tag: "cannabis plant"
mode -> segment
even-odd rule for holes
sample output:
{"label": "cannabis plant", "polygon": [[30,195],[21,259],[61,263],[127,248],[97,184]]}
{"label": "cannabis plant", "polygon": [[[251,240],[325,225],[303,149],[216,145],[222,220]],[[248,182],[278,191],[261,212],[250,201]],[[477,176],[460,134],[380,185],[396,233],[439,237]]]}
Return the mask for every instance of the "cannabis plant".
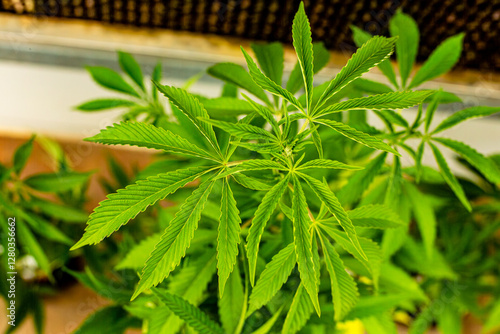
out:
{"label": "cannabis plant", "polygon": [[[456,206],[457,197],[467,212],[473,209],[461,183],[451,171],[438,146],[444,145],[457,152],[494,186],[499,183],[500,173],[495,162],[462,143],[436,135],[468,118],[492,115],[499,108],[477,107],[462,110],[432,128],[433,116],[439,104],[459,100],[456,96],[442,91],[410,90],[450,69],[458,58],[461,48],[461,35],[443,43],[408,82],[418,46],[418,30],[403,28],[411,19],[399,12],[391,21],[392,37],[370,36],[354,28],[360,47],[333,79],[315,86],[312,78],[328,61],[328,53],[321,44],[312,42],[309,22],[302,3],[293,21],[292,34],[298,61],[285,84],[283,78],[283,48],[279,43],[251,45],[258,63],[242,48],[248,69],[233,63],[215,64],[207,72],[225,82],[222,98],[211,99],[152,80],[155,88],[169,100],[170,108],[164,109],[166,123],[123,121],[105,129],[86,141],[108,145],[130,145],[160,150],[172,161],[183,161],[176,169],[151,168],[134,183],[109,195],[91,214],[84,235],[72,249],[94,244],[131,227],[126,224],[165,199],[158,213],[157,231],[146,238],[135,238],[135,244],[115,268],[118,272],[135,272],[139,277],[129,277],[118,292],[110,287],[115,283],[107,277],[96,278],[90,271],[80,277],[82,282],[113,299],[115,304],[101,310],[81,326],[79,333],[91,332],[108,322],[123,330],[141,319],[143,330],[149,333],[197,332],[202,333],[294,333],[341,332],[350,320],[361,320],[370,333],[396,333],[392,309],[412,315],[430,303],[426,286],[433,278],[454,281],[457,277],[436,244],[437,221],[431,195],[426,193],[419,182],[434,177],[444,181],[455,196],[443,198],[443,203]],[[375,66],[380,66],[394,87],[359,78]],[[442,174],[421,164],[424,146],[432,150]],[[386,129],[380,130],[368,124],[367,110],[384,120]],[[388,60],[396,47],[401,79],[399,84]],[[416,117],[411,123],[401,113],[418,105]],[[415,166],[402,166],[402,152],[415,159]],[[407,141],[421,141],[416,151]],[[135,72],[122,66],[133,80]],[[445,327],[445,333],[454,333],[452,328]]]}
{"label": "cannabis plant", "polygon": [[[91,173],[83,173],[72,170],[68,160],[59,145],[45,138],[36,139],[49,155],[55,172],[42,173],[26,176],[23,172],[32,152],[35,139],[34,135],[16,149],[9,165],[0,165],[0,228],[1,248],[0,255],[2,284],[0,284],[0,293],[7,302],[12,299],[7,278],[13,272],[17,273],[16,282],[16,324],[18,325],[32,313],[37,332],[41,333],[43,329],[43,312],[42,297],[53,292],[53,286],[60,281],[62,267],[69,264],[72,255],[69,251],[70,246],[74,244],[78,232],[74,227],[87,221],[87,213],[81,209],[85,200],[84,193]],[[15,247],[15,263],[8,261],[12,256],[12,247]],[[8,332],[13,330],[17,327],[11,327]]]}

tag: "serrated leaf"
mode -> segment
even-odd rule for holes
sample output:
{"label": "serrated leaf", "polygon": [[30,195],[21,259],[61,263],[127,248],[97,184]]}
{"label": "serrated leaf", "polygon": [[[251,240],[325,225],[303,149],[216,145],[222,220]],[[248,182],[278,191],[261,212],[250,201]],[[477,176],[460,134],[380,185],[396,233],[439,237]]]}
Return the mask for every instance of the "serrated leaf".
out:
{"label": "serrated leaf", "polygon": [[348,165],[338,161],[327,159],[314,159],[306,162],[296,167],[296,170],[303,170],[319,168],[322,169],[324,168],[329,169],[337,169],[354,170],[358,170],[363,169],[363,167]]}
{"label": "serrated leaf", "polygon": [[104,238],[110,235],[130,220],[134,218],[141,212],[158,201],[163,199],[180,188],[209,171],[208,167],[194,167],[181,170],[159,174],[144,180],[140,180],[124,189],[119,190],[115,193],[108,195],[106,200],[102,201],[90,216],[84,236],[72,249],[76,249],[85,245],[98,243]]}
{"label": "serrated leaf", "polygon": [[266,266],[264,270],[261,274],[250,296],[248,314],[250,314],[267,304],[280,289],[287,280],[296,264],[295,244],[291,243],[289,245],[282,249],[272,259]]}
{"label": "serrated leaf", "polygon": [[124,122],[108,127],[95,136],[86,139],[84,140],[109,145],[127,145],[157,149],[171,153],[192,156],[212,160],[217,160],[211,154],[178,135],[175,134],[168,130],[149,124],[141,122]]}
{"label": "serrated leaf", "polygon": [[240,319],[245,315],[242,315],[246,307],[246,298],[243,289],[242,279],[240,276],[240,271],[237,264],[228,279],[224,295],[220,298],[218,303],[219,307],[219,314],[225,333],[235,333],[240,323]]}
{"label": "serrated leaf", "polygon": [[371,204],[359,207],[353,210],[347,211],[347,213],[353,224],[353,225],[361,227],[378,228],[384,229],[387,228],[397,228],[403,226],[404,224],[396,213],[387,206],[378,204],[374,205]]}
{"label": "serrated leaf", "polygon": [[406,182],[405,187],[406,193],[410,201],[413,213],[421,234],[427,257],[432,259],[432,254],[436,237],[437,229],[437,224],[436,219],[432,205],[427,197],[418,190],[413,184]]}
{"label": "serrated leaf", "polygon": [[402,82],[402,87],[406,87],[406,83],[414,64],[417,54],[419,43],[419,30],[417,25],[413,18],[399,11],[394,15],[389,22],[389,29],[392,37],[400,36],[396,42],[396,54]]}
{"label": "serrated leaf", "polygon": [[416,87],[423,83],[449,71],[456,63],[461,55],[463,40],[465,33],[461,33],[448,38],[439,45],[431,54],[413,78],[408,88]]}
{"label": "serrated leaf", "polygon": [[331,120],[321,119],[314,122],[325,125],[346,137],[366,146],[376,149],[381,150],[392,153],[396,155],[400,156],[400,154],[390,146],[381,140],[377,139],[377,138],[363,132],[357,130],[343,123]]}
{"label": "serrated leaf", "polygon": [[313,74],[313,49],[310,24],[304,9],[304,4],[302,1],[294,18],[292,28],[293,43],[301,70],[304,83],[307,105],[307,109],[308,113],[312,113],[311,106],[312,106]]}
{"label": "serrated leaf", "polygon": [[[318,72],[328,63],[330,56],[329,50],[327,50],[322,42],[313,42],[313,70],[314,74]],[[304,82],[301,71],[300,63],[298,61],[290,74],[286,86],[287,90],[294,94],[298,91],[303,87]]]}
{"label": "serrated leaf", "polygon": [[13,161],[13,168],[15,173],[19,175],[24,168],[31,154],[33,147],[33,142],[36,136],[32,136],[29,140],[19,146],[16,150],[14,154]]}
{"label": "serrated leaf", "polygon": [[220,326],[208,317],[205,313],[182,298],[161,290],[155,289],[154,292],[170,309],[176,315],[183,320],[191,327],[201,334],[223,334],[224,332]]}
{"label": "serrated leaf", "polygon": [[129,53],[118,51],[118,58],[120,66],[125,73],[144,91],[144,87],[142,70],[137,62]]}
{"label": "serrated leaf", "polygon": [[177,266],[188,248],[196,230],[204,207],[215,181],[209,180],[201,184],[186,200],[181,206],[179,210],[163,234],[145,265],[137,288],[132,297],[132,299],[136,298],[140,293],[153,286],[155,286],[169,276],[170,272]]}
{"label": "serrated leaf", "polygon": [[500,183],[500,170],[491,159],[489,159],[471,147],[461,142],[446,138],[433,137],[432,140],[436,141],[451,149],[461,156],[473,166],[479,170],[489,181],[495,184]]}
{"label": "serrated leaf", "polygon": [[444,130],[452,127],[468,119],[488,116],[496,113],[500,111],[500,107],[477,106],[475,107],[471,107],[457,112],[442,121],[432,132],[434,134],[440,132]]}
{"label": "serrated leaf", "polygon": [[358,171],[350,177],[348,182],[337,194],[340,202],[344,204],[350,204],[359,199],[365,190],[366,190],[373,180],[378,174],[384,165],[385,160],[387,156],[387,152],[383,152],[375,158],[362,170]]}
{"label": "serrated leaf", "polygon": [[308,294],[303,285],[304,284],[300,284],[296,291],[291,305],[286,317],[282,330],[281,334],[294,334],[304,327],[307,322],[314,311],[314,307]]}
{"label": "serrated leaf", "polygon": [[468,211],[472,211],[472,208],[466,196],[462,187],[450,169],[447,163],[442,154],[436,146],[430,142],[429,142],[435,158],[443,177],[455,194]]}
{"label": "serrated leaf", "polygon": [[219,288],[220,296],[222,297],[224,293],[224,288],[227,280],[235,265],[238,252],[238,245],[240,241],[240,227],[241,221],[234,197],[228,182],[225,178],[223,181],[220,210],[221,214],[218,228],[217,253],[219,284]]}
{"label": "serrated leaf", "polygon": [[279,200],[285,191],[287,187],[289,179],[288,175],[283,178],[283,179],[267,192],[256,211],[249,230],[247,240],[247,254],[249,265],[249,275],[250,281],[253,287],[255,280],[255,274],[260,241],[267,222],[274,211]]}
{"label": "serrated leaf", "polygon": [[243,48],[241,48],[242,51],[246,60],[250,75],[254,81],[258,86],[276,96],[281,97],[290,103],[294,106],[299,110],[303,110],[303,108],[298,100],[288,91],[270,79],[262,73],[253,60]]}
{"label": "serrated leaf", "polygon": [[319,281],[316,276],[320,269],[313,260],[312,229],[312,222],[308,212],[308,207],[302,187],[298,178],[294,177],[293,181],[294,189],[292,203],[293,233],[294,237],[295,251],[297,258],[298,267],[302,284],[308,293],[315,308],[318,315],[322,314],[321,313],[318,296],[319,290]]}
{"label": "serrated leaf", "polygon": [[159,91],[165,95],[177,108],[183,112],[198,129],[203,136],[205,137],[216,152],[220,153],[220,150],[215,133],[211,125],[205,122],[203,122],[198,118],[209,118],[209,115],[197,98],[186,91],[182,89],[165,85],[164,86],[156,82],[154,82]]}
{"label": "serrated leaf", "polygon": [[360,244],[358,240],[357,234],[352,223],[347,214],[334,194],[330,189],[329,186],[318,180],[310,176],[305,174],[299,173],[299,176],[304,179],[328,210],[337,220],[341,226],[347,234],[351,242],[361,255],[366,258]]}
{"label": "serrated leaf", "polygon": [[282,44],[278,42],[274,42],[266,44],[255,43],[251,43],[251,47],[257,59],[259,64],[263,71],[268,77],[279,85],[281,85],[284,65],[284,52]]}
{"label": "serrated leaf", "polygon": [[85,102],[75,107],[77,110],[90,112],[91,111],[97,111],[121,107],[129,107],[137,105],[135,102],[127,100],[121,99],[109,99],[105,98],[103,99],[97,99]]}
{"label": "serrated leaf", "polygon": [[324,116],[333,113],[352,110],[377,110],[398,109],[402,109],[411,107],[421,103],[425,100],[426,97],[434,93],[434,91],[405,91],[403,92],[393,92],[352,99],[334,104],[326,108],[315,114],[315,118]]}
{"label": "serrated leaf", "polygon": [[343,317],[347,315],[351,309],[355,306],[359,297],[357,286],[352,277],[347,273],[343,263],[339,255],[326,237],[320,232],[318,234],[322,245],[326,266],[330,277],[332,298],[334,306],[335,313],[334,317],[336,321],[340,321]]}
{"label": "serrated leaf", "polygon": [[324,104],[345,86],[365,73],[391,55],[394,45],[396,39],[376,36],[369,40],[359,49],[356,52],[342,69],[330,83],[323,93],[316,105],[315,110],[312,114],[317,114],[316,111],[321,109]]}
{"label": "serrated leaf", "polygon": [[33,175],[24,180],[24,183],[28,186],[36,190],[43,192],[55,192],[55,193],[73,190],[87,182],[90,177],[92,173],[66,172],[61,171],[56,173],[42,173]]}
{"label": "serrated leaf", "polygon": [[236,64],[230,63],[219,63],[208,68],[207,73],[226,82],[230,83],[238,87],[242,88],[246,90],[264,102],[269,105],[271,104],[268,97],[265,93],[252,79],[252,78],[245,69],[241,66]]}
{"label": "serrated leaf", "polygon": [[234,123],[211,119],[199,118],[204,122],[212,125],[219,128],[227,132],[233,136],[243,139],[252,140],[276,140],[276,137],[269,132],[259,127],[248,124],[238,123]]}
{"label": "serrated leaf", "polygon": [[140,98],[140,95],[116,72],[108,68],[102,67],[85,67],[89,72],[96,83],[106,88],[113,90],[130,95],[135,97]]}
{"label": "serrated leaf", "polygon": [[[168,292],[181,298],[195,306],[199,305],[204,299],[208,284],[212,281],[212,278],[216,271],[216,257],[215,250],[209,249],[200,256],[189,261],[188,264],[173,276],[168,287]],[[170,313],[167,318],[161,319],[161,326],[155,323],[151,325],[162,327],[158,329],[159,333],[164,334],[175,333],[179,331],[185,321],[174,314]],[[165,310],[159,310],[160,315],[165,314]],[[152,327],[151,332],[155,333]]]}
{"label": "serrated leaf", "polygon": [[[390,61],[390,56],[383,60],[377,65],[378,67],[394,86],[394,87],[399,88],[399,86],[397,82],[395,73]],[[362,46],[365,43],[372,38],[371,34],[355,26],[350,26],[353,35],[353,39],[355,43],[358,48]]]}

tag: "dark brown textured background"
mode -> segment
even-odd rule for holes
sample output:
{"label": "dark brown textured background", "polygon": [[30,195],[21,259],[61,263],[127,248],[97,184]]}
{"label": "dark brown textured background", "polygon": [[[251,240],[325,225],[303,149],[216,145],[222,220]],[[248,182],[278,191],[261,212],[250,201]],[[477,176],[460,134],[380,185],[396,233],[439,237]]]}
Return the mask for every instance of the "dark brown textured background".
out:
{"label": "dark brown textured background", "polygon": [[[500,0],[393,0],[310,0],[305,3],[313,31],[313,39],[324,41],[328,48],[352,53],[354,47],[349,26],[355,25],[376,34],[388,34],[388,19],[400,8],[415,18],[421,31],[420,47],[418,61],[425,60],[435,47],[448,36],[465,31],[464,50],[458,67],[500,72]],[[59,17],[102,21],[108,23],[191,31],[236,36],[250,39],[291,42],[291,23],[300,1],[270,0],[171,0],[167,1],[155,0],[0,0],[0,11],[29,15]]]}

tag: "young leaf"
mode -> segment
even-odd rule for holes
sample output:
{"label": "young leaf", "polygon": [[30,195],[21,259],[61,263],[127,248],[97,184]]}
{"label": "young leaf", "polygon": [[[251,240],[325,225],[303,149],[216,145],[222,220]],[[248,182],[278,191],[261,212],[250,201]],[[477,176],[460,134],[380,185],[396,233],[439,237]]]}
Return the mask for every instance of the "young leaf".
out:
{"label": "young leaf", "polygon": [[394,92],[352,99],[334,104],[326,108],[315,114],[315,118],[342,111],[355,110],[375,110],[398,109],[402,109],[411,107],[421,103],[426,97],[434,93],[434,91],[406,91],[404,92]]}
{"label": "young leaf", "polygon": [[186,200],[181,206],[179,210],[163,234],[145,265],[137,288],[132,297],[132,299],[136,298],[140,293],[153,286],[155,286],[169,276],[170,272],[177,266],[188,248],[196,230],[204,207],[215,181],[209,180],[201,184]]}
{"label": "young leaf", "polygon": [[135,183],[117,191],[117,193],[108,195],[107,199],[103,201],[99,205],[90,216],[84,236],[72,249],[76,249],[85,245],[99,243],[103,238],[107,237],[117,230],[124,224],[135,217],[141,212],[158,201],[163,199],[180,188],[209,171],[208,167],[194,167],[160,174],[144,180],[140,180]]}
{"label": "young leaf", "polygon": [[313,312],[314,308],[310,298],[302,283],[300,284],[295,294],[291,305],[286,317],[282,330],[281,334],[293,334],[297,333],[301,329],[302,329],[309,319]]}
{"label": "young leaf", "polygon": [[[396,88],[400,88],[397,82],[395,73],[390,61],[390,56],[386,59],[381,61],[377,66],[382,72]],[[353,39],[355,43],[358,48],[367,42],[372,36],[371,34],[355,26],[350,26],[353,35]]]}
{"label": "young leaf", "polygon": [[438,46],[424,63],[413,78],[408,88],[410,89],[418,86],[424,82],[432,79],[450,70],[455,65],[459,58],[462,51],[462,48],[464,33],[461,33],[448,38]]}
{"label": "young leaf", "polygon": [[72,190],[82,185],[87,182],[89,178],[92,173],[84,173],[72,172],[43,173],[36,174],[27,178],[24,182],[25,184],[34,189],[43,192],[62,192]]}
{"label": "young leaf", "polygon": [[238,183],[244,187],[249,189],[262,191],[262,190],[266,191],[270,189],[270,185],[259,180],[258,179],[247,176],[245,174],[239,173],[234,173],[236,174],[232,174],[233,179]]}
{"label": "young leaf", "polygon": [[359,243],[358,239],[357,234],[352,223],[347,214],[342,207],[338,200],[328,186],[322,182],[310,176],[305,174],[299,173],[299,176],[304,179],[321,201],[327,208],[330,212],[337,220],[341,226],[347,234],[350,240],[353,245],[359,252],[362,256],[366,258],[364,252]]}
{"label": "young leaf", "polygon": [[311,227],[312,223],[308,211],[308,207],[305,196],[298,178],[294,177],[293,182],[294,188],[292,204],[293,230],[295,248],[295,252],[297,257],[298,268],[300,273],[301,283],[308,293],[315,308],[318,315],[322,314],[321,313],[318,296],[319,290],[319,282],[316,276],[320,269],[313,260],[312,231]]}
{"label": "young leaf", "polygon": [[241,66],[236,64],[230,63],[219,63],[207,69],[207,73],[217,78],[241,88],[245,89],[250,93],[257,97],[268,105],[271,104],[268,97],[265,93],[252,79],[248,72]]}
{"label": "young leaf", "polygon": [[353,170],[357,170],[364,169],[361,167],[350,165],[345,164],[338,161],[326,159],[314,159],[306,162],[296,167],[296,170],[303,170],[320,168],[321,169],[325,168],[330,169],[338,169]]}
{"label": "young leaf", "polygon": [[473,118],[483,117],[488,116],[500,112],[500,107],[477,106],[475,107],[471,107],[457,112],[453,114],[441,122],[432,132],[434,134],[440,132],[444,130],[452,127],[468,119]]}
{"label": "young leaf", "polygon": [[282,82],[283,69],[284,65],[284,53],[283,46],[278,42],[272,42],[274,43],[265,44],[251,43],[251,47],[257,59],[259,64],[263,71],[271,80],[275,82],[280,86]]}
{"label": "young leaf", "polygon": [[97,111],[121,107],[129,107],[137,105],[135,102],[127,100],[121,99],[109,99],[103,98],[105,99],[97,99],[86,102],[79,105],[74,108],[81,111]]}
{"label": "young leaf", "polygon": [[154,292],[170,309],[170,310],[200,334],[223,334],[224,332],[222,328],[208,317],[205,313],[185,300],[179,297],[164,291],[155,288]]}
{"label": "young leaf", "polygon": [[217,250],[218,271],[220,296],[222,297],[224,293],[224,288],[227,280],[235,265],[238,252],[238,245],[240,241],[240,227],[241,221],[234,197],[228,182],[225,178],[223,181],[221,202],[220,209],[221,215],[218,229]]}
{"label": "young leaf", "polygon": [[137,62],[129,53],[118,51],[118,58],[120,66],[125,73],[144,91],[144,87],[142,70]]}
{"label": "young leaf", "polygon": [[250,296],[248,315],[252,313],[268,303],[281,288],[284,283],[286,282],[297,262],[297,256],[295,252],[295,245],[292,243],[282,249],[272,259],[266,266],[264,270],[261,274]]}
{"label": "young leaf", "polygon": [[414,64],[417,54],[419,43],[419,30],[417,24],[410,16],[405,14],[398,10],[395,15],[391,19],[389,23],[389,29],[392,37],[399,36],[398,40],[396,42],[396,54],[399,66],[402,83],[401,87],[406,87],[406,83]]}
{"label": "young leaf", "polygon": [[468,211],[472,211],[471,206],[461,186],[458,181],[454,175],[451,171],[446,161],[441,153],[437,147],[429,141],[429,145],[430,145],[437,163],[442,173],[443,177],[453,191],[457,197],[462,203]]}
{"label": "young leaf", "polygon": [[433,208],[427,197],[423,194],[412,184],[408,182],[405,182],[405,187],[406,193],[411,203],[413,213],[421,234],[427,257],[432,258],[437,229],[437,223]]}
{"label": "young leaf", "polygon": [[89,72],[96,83],[106,88],[113,90],[130,95],[135,97],[140,98],[140,96],[119,74],[112,70],[104,67],[85,67]]}
{"label": "young leaf", "polygon": [[301,70],[304,82],[308,113],[311,113],[313,82],[313,49],[310,24],[304,9],[304,4],[302,1],[294,18],[292,27],[293,43]]}
{"label": "young leaf", "polygon": [[259,127],[248,124],[238,123],[234,123],[217,120],[208,119],[204,118],[199,118],[204,122],[220,128],[233,136],[243,139],[254,140],[276,140],[276,137],[269,132]]}
{"label": "young leaf", "polygon": [[285,191],[288,184],[289,178],[287,174],[283,179],[267,192],[256,211],[249,230],[247,240],[247,254],[249,265],[249,275],[250,281],[253,287],[255,280],[255,274],[260,240],[266,224],[276,207],[278,202]]}
{"label": "young leaf", "polygon": [[294,97],[294,95],[264,75],[257,66],[253,60],[243,48],[241,48],[246,60],[250,75],[256,84],[263,89],[273,94],[286,100],[298,109],[303,111],[303,108],[299,101]]}
{"label": "young leaf", "polygon": [[325,125],[348,138],[349,138],[359,143],[372,148],[381,150],[392,153],[399,156],[401,155],[395,150],[387,144],[382,141],[363,132],[357,130],[343,123],[331,120],[325,119],[321,119],[314,122]]}
{"label": "young leaf", "polygon": [[192,95],[182,89],[165,85],[165,86],[158,84],[160,83],[154,82],[160,92],[164,94],[173,104],[185,114],[198,129],[203,136],[205,137],[216,152],[220,153],[220,150],[215,133],[211,125],[200,120],[199,118],[209,118],[208,114],[201,103]]}
{"label": "young leaf", "polygon": [[393,50],[394,44],[396,40],[395,38],[387,38],[376,36],[369,40],[356,52],[342,69],[329,84],[316,105],[315,110],[320,110],[323,105],[335,94],[348,84],[370,70],[372,68],[388,57],[389,57]]}
{"label": "young leaf", "polygon": [[400,227],[404,225],[403,223],[396,213],[388,207],[384,205],[374,205],[370,204],[348,211],[347,213],[353,224],[353,225],[362,227],[379,228],[383,229],[388,228],[396,228]]}
{"label": "young leaf", "polygon": [[33,147],[33,142],[36,136],[32,136],[29,140],[24,143],[17,148],[14,154],[13,160],[13,164],[14,172],[19,175],[25,166],[31,154]]}
{"label": "young leaf", "polygon": [[500,170],[496,164],[490,159],[489,159],[471,147],[461,142],[446,138],[433,137],[432,140],[436,141],[451,149],[461,156],[466,160],[473,166],[479,170],[489,181],[495,184],[500,184]]}
{"label": "young leaf", "polygon": [[84,140],[109,145],[129,145],[157,149],[176,154],[192,156],[205,159],[218,161],[216,157],[195,145],[182,137],[162,128],[149,124],[141,122],[123,122],[103,129],[99,134]]}
{"label": "young leaf", "polygon": [[359,297],[357,286],[353,279],[346,271],[343,263],[338,254],[323,233],[319,232],[318,234],[322,245],[326,266],[330,276],[331,290],[335,313],[335,320],[340,321],[355,305]]}

